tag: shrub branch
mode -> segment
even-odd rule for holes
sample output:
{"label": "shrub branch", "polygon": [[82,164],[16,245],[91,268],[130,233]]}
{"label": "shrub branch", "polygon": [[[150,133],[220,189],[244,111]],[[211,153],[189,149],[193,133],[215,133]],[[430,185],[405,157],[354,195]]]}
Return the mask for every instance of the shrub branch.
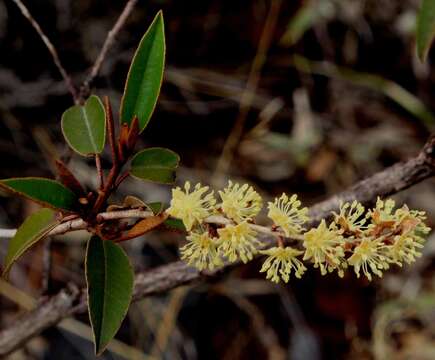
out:
{"label": "shrub branch", "polygon": [[[365,204],[372,202],[379,196],[385,196],[397,193],[435,175],[435,137],[431,137],[418,155],[405,162],[398,163],[370,177],[355,184],[347,190],[311,207],[308,227],[312,227],[322,219],[328,216],[331,211],[338,209],[340,201],[356,200]],[[27,341],[65,318],[75,314],[85,312],[87,303],[85,290],[78,290],[73,286],[69,286],[53,296],[41,302],[37,308],[25,314],[8,328],[0,332],[0,356],[5,356],[21,346]],[[137,301],[147,296],[168,291],[179,286],[197,281],[216,274],[216,272],[201,272],[181,261],[177,261],[151,270],[138,272],[135,277],[133,300]],[[138,218],[150,216],[151,212],[140,210],[123,210],[119,211],[101,213],[96,216],[98,221],[113,219],[134,217]],[[80,229],[86,229],[87,223],[81,219],[71,219],[53,229],[51,235],[58,234]],[[274,243],[276,239],[267,234],[265,229],[261,240],[267,245]],[[219,218],[213,218],[207,220],[218,222],[223,220]]]}

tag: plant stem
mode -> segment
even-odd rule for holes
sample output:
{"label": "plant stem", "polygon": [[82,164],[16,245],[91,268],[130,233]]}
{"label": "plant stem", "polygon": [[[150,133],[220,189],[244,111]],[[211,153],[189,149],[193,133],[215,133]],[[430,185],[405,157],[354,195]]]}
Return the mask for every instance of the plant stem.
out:
{"label": "plant stem", "polygon": [[[98,196],[90,213],[87,220],[89,221],[99,213],[102,207],[118,184],[117,180],[121,170],[127,159],[119,159],[117,145],[115,138],[114,122],[112,110],[109,98],[105,95],[104,102],[106,118],[106,122],[108,133],[108,138],[111,150],[112,162],[112,167],[106,180],[105,185],[102,180],[99,193],[98,191]],[[97,171],[102,174],[101,165],[98,161],[96,156]],[[97,170],[99,166],[101,170]]]}
{"label": "plant stem", "polygon": [[101,159],[99,155],[100,154],[95,154],[95,157],[96,167],[99,179],[99,190],[102,190],[104,187],[104,177],[102,168],[101,163]]}
{"label": "plant stem", "polygon": [[111,150],[112,160],[114,164],[118,162],[118,153],[116,148],[116,144],[114,126],[113,114],[110,101],[108,97],[106,95],[104,98],[105,113],[106,115],[106,121],[108,132],[109,142]]}
{"label": "plant stem", "polygon": [[115,189],[118,188],[119,185],[129,176],[129,172],[127,171],[124,172],[124,173],[120,175],[114,186]]}
{"label": "plant stem", "polygon": [[94,217],[101,209],[104,204],[110,195],[113,189],[117,179],[119,175],[120,170],[123,164],[114,163],[109,173],[106,183],[103,188],[99,193],[92,210],[91,211],[89,217],[90,218]]}

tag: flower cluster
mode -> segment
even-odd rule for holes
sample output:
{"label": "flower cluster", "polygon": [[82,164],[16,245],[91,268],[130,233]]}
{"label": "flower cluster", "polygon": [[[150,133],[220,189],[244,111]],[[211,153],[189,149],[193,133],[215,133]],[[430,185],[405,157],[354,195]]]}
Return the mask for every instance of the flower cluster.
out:
{"label": "flower cluster", "polygon": [[427,219],[423,211],[410,210],[406,205],[396,209],[394,200],[388,199],[384,201],[378,198],[374,209],[369,209],[366,213],[363,206],[355,201],[351,204],[347,203],[341,204],[339,214],[334,213],[334,222],[347,241],[344,251],[348,254],[347,264],[353,267],[358,278],[362,272],[368,280],[372,280],[372,274],[382,277],[383,271],[389,269],[391,264],[395,264],[401,266],[405,263],[409,264],[415,261],[421,255],[420,251],[425,240],[423,236],[429,234],[430,228],[423,222]]}
{"label": "flower cluster", "polygon": [[320,224],[317,228],[314,228],[304,234],[303,246],[305,249],[303,260],[311,260],[313,263],[315,268],[319,268],[322,275],[324,275],[337,269],[340,277],[344,275],[343,270],[346,266],[344,255],[344,240],[339,229],[338,231],[334,222],[327,226],[325,220],[322,220]]}
{"label": "flower cluster", "polygon": [[191,187],[190,182],[185,182],[184,191],[178,187],[172,190],[172,194],[171,207],[168,211],[169,215],[173,216],[173,217],[182,219],[187,230],[190,231],[195,225],[200,223],[215,211],[215,206],[216,202],[213,191],[207,194],[209,187],[205,186],[204,187],[199,183],[194,187],[193,191],[190,191]]}
{"label": "flower cluster", "polygon": [[[186,229],[191,235],[187,237],[188,243],[179,250],[183,259],[200,270],[207,269],[211,270],[222,265],[224,260],[231,262],[241,261],[246,263],[254,258],[262,244],[257,238],[257,232],[250,226],[250,222],[255,218],[262,208],[262,198],[252,187],[246,184],[241,186],[230,181],[227,187],[219,191],[220,203],[215,199],[213,191],[209,192],[208,187],[197,184],[192,192],[190,192],[191,185],[188,181],[185,185],[184,191],[178,187],[173,189],[170,207],[167,211],[169,215],[182,220]],[[207,221],[210,216],[224,213],[228,222],[225,226],[217,228],[214,224]]]}
{"label": "flower cluster", "polygon": [[[256,217],[262,209],[262,197],[248,184],[242,185],[229,181],[227,187],[218,192],[219,200],[207,186],[197,184],[192,190],[190,183],[186,182],[183,190],[179,188],[173,189],[171,203],[167,213],[171,216],[182,220],[188,233],[187,244],[180,248],[181,259],[201,270],[218,268],[229,262],[241,261],[245,264],[259,254],[267,256],[260,271],[266,273],[266,278],[274,282],[283,281],[287,283],[292,272],[299,279],[307,269],[306,264],[312,264],[323,275],[334,271],[342,278],[346,269],[351,266],[358,278],[362,273],[369,281],[375,275],[380,277],[393,264],[400,266],[412,263],[420,256],[425,237],[431,229],[425,224],[426,217],[424,211],[410,210],[406,205],[395,209],[395,202],[391,199],[384,200],[378,199],[374,208],[366,210],[363,205],[356,201],[341,203],[337,212],[332,213],[332,221],[328,223],[324,220],[307,231],[304,226],[309,222],[308,209],[302,206],[296,195],[283,194],[267,204],[267,215],[273,222],[272,227],[263,227],[254,223]],[[277,239],[277,245],[264,250],[265,244],[259,240],[259,231]]]}

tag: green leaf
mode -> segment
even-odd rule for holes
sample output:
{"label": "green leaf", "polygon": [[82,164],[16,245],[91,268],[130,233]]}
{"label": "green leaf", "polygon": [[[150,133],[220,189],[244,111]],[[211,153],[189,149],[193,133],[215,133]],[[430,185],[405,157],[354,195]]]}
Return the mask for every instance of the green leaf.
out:
{"label": "green leaf", "polygon": [[152,211],[154,215],[158,215],[162,212],[163,208],[163,203],[159,202],[151,202],[153,203],[149,203],[145,205]]}
{"label": "green leaf", "polygon": [[94,154],[98,154],[102,152],[105,144],[106,124],[104,107],[101,101],[98,97],[93,95],[85,102],[84,106],[76,105],[68,109],[63,113],[61,121],[62,131],[65,138],[68,143],[73,150],[82,155],[86,156]]}
{"label": "green leaf", "polygon": [[170,230],[173,230],[179,232],[186,232],[186,229],[182,220],[170,217],[162,224]]}
{"label": "green leaf", "polygon": [[417,35],[416,33],[417,51],[418,55],[421,61],[425,61],[427,57],[430,48],[435,36],[435,0],[423,0],[418,16],[417,21]]}
{"label": "green leaf", "polygon": [[54,180],[34,177],[29,177],[25,178],[15,178],[0,180],[0,186],[7,190],[30,199],[45,206],[68,211],[72,211],[76,210],[78,203],[76,195],[70,190],[60,183]]}
{"label": "green leaf", "polygon": [[13,264],[30,248],[40,240],[55,226],[60,222],[55,220],[55,211],[45,208],[36,212],[29,216],[17,230],[16,234],[9,242],[4,265],[3,276],[7,276],[8,273]]}
{"label": "green leaf", "polygon": [[179,156],[174,152],[168,149],[162,148],[149,148],[137,153],[133,158],[131,162],[131,168],[130,172],[132,176],[136,177],[142,180],[146,180],[160,183],[169,184],[174,182],[175,178],[175,171],[179,163]]}
{"label": "green leaf", "polygon": [[160,10],[145,34],[141,40],[134,56],[130,67],[121,104],[120,115],[120,122],[130,124],[135,116],[138,116],[140,132],[144,130],[147,125],[154,110],[159,94],[162,82],[165,56],[165,46],[164,23],[162,12]]}
{"label": "green leaf", "polygon": [[101,354],[110,341],[115,335],[119,328],[128,310],[132,297],[134,273],[130,264],[127,256],[120,246],[111,241],[103,240],[94,235],[89,241],[87,246],[86,261],[86,276],[88,295],[88,307],[90,320],[93,330],[96,354]]}

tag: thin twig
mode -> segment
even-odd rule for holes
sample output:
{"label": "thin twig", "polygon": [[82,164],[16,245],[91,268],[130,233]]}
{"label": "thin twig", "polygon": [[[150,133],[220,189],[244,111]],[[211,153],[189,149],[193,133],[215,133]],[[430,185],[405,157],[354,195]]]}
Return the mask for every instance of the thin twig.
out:
{"label": "thin twig", "polygon": [[124,8],[113,27],[108,33],[99,54],[92,67],[87,77],[78,91],[69,75],[63,66],[57,51],[50,39],[46,35],[39,24],[35,19],[21,0],[12,0],[17,6],[24,17],[26,17],[32,26],[36,31],[44,43],[51,55],[55,64],[63,78],[69,91],[73,98],[75,104],[80,104],[88,97],[92,83],[98,74],[109,50],[115,41],[117,35],[124,25],[130,14],[139,0],[128,0],[126,3]]}
{"label": "thin twig", "polygon": [[120,175],[114,186],[115,189],[117,189],[122,182],[130,175],[130,172],[126,170],[125,172]]}
{"label": "thin twig", "polygon": [[[155,216],[151,211],[136,209],[130,209],[126,210],[121,210],[99,213],[96,217],[97,222],[101,223],[110,220],[125,219],[146,218]],[[51,230],[47,235],[48,236],[60,235],[74,231],[87,229],[88,225],[86,221],[82,219],[72,219],[61,223]],[[271,230],[269,227],[253,224],[249,224],[250,227],[258,233],[276,237],[285,235],[281,232]],[[221,225],[225,225],[232,224],[232,221],[220,215],[213,215],[203,220],[207,223]],[[0,234],[4,234],[1,237],[7,238],[15,236],[16,229],[0,229]],[[297,236],[293,239],[300,239]]]}
{"label": "thin twig", "polygon": [[134,8],[138,0],[128,0],[124,8],[116,22],[110,31],[109,31],[97,58],[93,65],[89,74],[83,83],[80,90],[80,97],[85,98],[89,93],[91,85],[95,78],[98,74],[104,61],[108,51],[113,44],[117,35],[124,25],[127,19],[131,12]]}
{"label": "thin twig", "polygon": [[113,164],[118,163],[118,152],[116,148],[116,141],[115,136],[114,123],[113,114],[110,101],[108,97],[106,95],[104,98],[105,113],[106,115],[106,120],[108,135],[109,142],[111,150],[112,160]]}
{"label": "thin twig", "polygon": [[[272,0],[269,12],[267,16],[259,42],[256,54],[252,63],[245,89],[242,94],[239,107],[239,114],[231,131],[226,141],[222,152],[216,167],[216,174],[222,174],[227,172],[232,160],[235,149],[242,135],[244,126],[253,101],[255,97],[255,93],[261,76],[261,72],[265,63],[269,49],[271,45],[277,22],[282,2],[282,0]],[[214,179],[221,179],[217,175]]]}
{"label": "thin twig", "polygon": [[21,0],[12,0],[17,6],[21,12],[24,17],[29,21],[32,26],[36,31],[44,43],[51,55],[56,66],[63,78],[68,89],[72,96],[75,103],[77,104],[80,102],[80,98],[76,88],[71,78],[63,66],[56,49],[50,40],[45,34],[38,23],[31,14],[28,9]]}
{"label": "thin twig", "polygon": [[99,180],[99,188],[101,191],[104,187],[104,176],[102,167],[101,163],[101,159],[99,154],[95,154],[95,160],[97,172]]}
{"label": "thin twig", "polygon": [[108,97],[104,97],[104,102],[106,110],[106,120],[108,131],[109,141],[111,149],[112,159],[112,166],[111,168],[104,186],[101,187],[97,198],[95,202],[92,210],[89,215],[89,218],[96,216],[101,209],[112,192],[115,190],[118,183],[118,178],[123,166],[128,159],[124,157],[121,147],[116,145],[113,116],[111,106]]}
{"label": "thin twig", "polygon": [[16,233],[16,229],[0,229],[0,238],[10,238],[14,237]]}

